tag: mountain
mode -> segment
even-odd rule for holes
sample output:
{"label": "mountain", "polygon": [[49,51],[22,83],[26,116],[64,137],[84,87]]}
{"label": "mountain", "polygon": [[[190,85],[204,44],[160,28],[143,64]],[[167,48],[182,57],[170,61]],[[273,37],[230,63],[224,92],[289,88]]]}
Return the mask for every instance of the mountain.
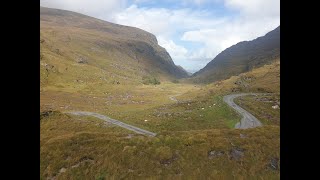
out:
{"label": "mountain", "polygon": [[40,7],[40,59],[41,85],[46,85],[64,83],[71,83],[74,81],[82,81],[91,82],[104,79],[110,83],[116,81],[121,81],[125,83],[141,83],[143,77],[155,77],[161,80],[167,80],[188,77],[188,73],[183,69],[175,65],[167,51],[163,47],[159,46],[156,38],[153,34],[137,28],[120,25],[101,20],[88,16],[70,11]]}
{"label": "mountain", "polygon": [[197,72],[193,74],[191,79],[193,82],[208,83],[220,80],[226,79],[232,76],[239,75],[240,73],[247,72],[255,68],[271,63],[276,58],[280,57],[280,26],[263,36],[251,41],[246,41],[240,42],[226,49],[219,54],[202,69]]}
{"label": "mountain", "polygon": [[184,69],[182,66],[178,65],[176,66],[183,72],[187,74],[189,75],[187,76],[191,76],[192,74]]}

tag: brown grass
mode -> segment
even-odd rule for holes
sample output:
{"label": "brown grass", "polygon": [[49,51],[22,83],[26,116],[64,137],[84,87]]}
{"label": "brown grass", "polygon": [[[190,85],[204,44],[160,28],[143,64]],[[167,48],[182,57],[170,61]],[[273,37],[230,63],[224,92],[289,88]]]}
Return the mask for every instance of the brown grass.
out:
{"label": "brown grass", "polygon": [[[279,169],[273,170],[270,164],[272,158],[279,158],[279,127],[275,126],[267,126],[260,128],[244,130],[235,130],[220,129],[201,131],[190,131],[161,133],[154,138],[150,138],[141,136],[134,136],[128,139],[128,132],[118,128],[105,125],[97,120],[78,117],[69,117],[64,115],[56,114],[40,120],[41,126],[41,150],[40,175],[41,179],[45,179],[49,177],[56,177],[60,179],[87,179],[102,178],[111,179],[132,178],[136,179],[155,178],[183,179],[187,178],[196,179],[216,178],[221,179],[240,178],[249,179],[279,179]],[[236,160],[231,153],[235,149],[240,149],[244,155]],[[209,158],[208,153],[215,151],[224,152],[221,156]],[[59,173],[64,168],[65,172]],[[244,138],[240,138],[241,133]]]}

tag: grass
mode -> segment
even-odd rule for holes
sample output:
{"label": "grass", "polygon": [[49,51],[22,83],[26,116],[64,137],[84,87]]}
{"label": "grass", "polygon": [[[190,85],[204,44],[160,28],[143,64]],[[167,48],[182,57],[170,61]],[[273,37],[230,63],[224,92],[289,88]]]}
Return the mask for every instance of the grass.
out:
{"label": "grass", "polygon": [[[271,158],[279,158],[279,149],[280,145],[279,130],[279,126],[267,126],[260,128],[244,130],[228,129],[217,129],[193,131],[166,132],[158,134],[156,138],[152,138],[141,136],[134,136],[131,138],[127,138],[127,132],[107,126],[99,126],[98,120],[63,115],[58,113],[44,118],[40,121],[41,125],[41,134],[40,138],[41,148],[40,176],[42,180],[51,177],[56,177],[60,179],[127,179],[148,178],[183,179],[187,178],[196,179],[210,178],[227,179],[234,178],[257,179],[279,179],[279,169],[275,170],[271,168],[270,164]],[[236,148],[240,148],[244,149],[244,156],[237,160],[232,158],[231,151]],[[224,152],[222,156],[211,158],[208,157],[208,153],[215,150]],[[245,135],[245,138],[240,138],[240,133]],[[65,172],[59,173],[63,168]]]}
{"label": "grass", "polygon": [[[65,92],[47,91],[41,93],[41,103],[42,111],[52,109],[56,109],[62,111],[66,111],[79,110],[97,112],[139,127],[148,129],[156,132],[172,130],[173,131],[219,128],[232,128],[240,119],[237,113],[233,112],[222,100],[222,96],[216,95],[210,95],[210,98],[199,98],[191,100],[182,100],[178,103],[171,101],[168,94],[174,94],[180,91],[180,93],[191,91],[196,87],[185,85],[176,85],[172,83],[164,83],[155,87],[154,86],[132,87],[131,91],[127,91],[122,94],[120,88],[115,92],[103,96],[95,95],[88,95]],[[184,91],[179,89],[184,87]],[[147,118],[148,122],[143,121]],[[114,98],[109,98],[114,95]]]}
{"label": "grass", "polygon": [[271,125],[280,125],[280,108],[274,109],[271,107],[278,105],[280,102],[280,95],[278,94],[273,94],[269,95],[260,95],[257,97],[253,96],[249,96],[239,97],[235,99],[235,102],[245,109],[251,113],[260,120],[261,120],[262,124]]}
{"label": "grass", "polygon": [[[149,60],[155,57],[146,55],[133,59],[133,54],[127,46],[136,46],[131,41],[115,38],[100,30],[78,28],[88,22],[83,22],[78,27],[56,26],[46,22],[41,24],[40,46],[41,50],[40,69],[40,110],[42,114],[40,122],[40,178],[45,179],[55,177],[59,179],[241,179],[279,179],[280,170],[270,168],[270,160],[280,157],[279,152],[280,141],[279,112],[270,108],[270,103],[255,100],[251,96],[236,100],[245,108],[263,121],[264,127],[245,130],[233,129],[234,125],[240,120],[240,116],[222,101],[222,97],[227,94],[239,92],[270,92],[275,94],[271,100],[280,99],[279,91],[280,87],[280,61],[267,65],[225,80],[206,85],[195,85],[183,79],[177,80],[169,76],[160,69],[150,67],[155,66]],[[88,111],[100,113],[110,117],[158,133],[155,138],[145,137],[119,127],[108,124],[101,120],[91,117],[67,115],[63,113],[69,111]],[[160,84],[154,85],[143,85],[143,76],[156,77]],[[243,149],[244,156],[238,160],[233,159],[232,151],[238,148]],[[208,156],[212,151],[223,152],[221,156],[212,158]],[[271,116],[272,120],[264,119],[266,113]],[[143,44],[139,44],[136,48],[146,48]],[[79,57],[83,62],[79,63]],[[44,113],[49,111],[53,113]]]}
{"label": "grass", "polygon": [[[45,75],[49,74],[53,79],[47,83],[46,76],[42,76],[42,85],[56,85],[61,82],[71,84],[77,80],[87,83],[99,82],[103,83],[115,81],[127,84],[141,84],[141,78],[144,76],[154,76],[159,77],[159,80],[166,79],[172,79],[176,76],[182,75],[180,69],[176,66],[174,66],[172,60],[158,54],[164,53],[165,50],[157,44],[155,36],[140,29],[127,27],[122,27],[108,23],[89,17],[85,17],[75,13],[71,15],[65,12],[58,12],[45,8],[40,8],[41,12],[40,25],[41,23],[40,34],[40,45],[41,63],[50,65],[41,69],[41,74]],[[53,16],[52,13],[59,13],[64,16]],[[79,60],[83,60],[81,64]],[[47,68],[53,66],[55,68]],[[90,74],[87,73],[94,72]]]}
{"label": "grass", "polygon": [[[164,105],[154,108],[142,111],[135,111],[126,113],[118,117],[123,121],[153,131],[157,132],[166,131],[175,131],[194,130],[216,128],[233,128],[236,123],[240,121],[240,116],[229,108],[226,104],[223,103],[221,96],[214,96],[207,100],[199,101],[189,101]],[[143,121],[147,118],[147,122]]]}
{"label": "grass", "polygon": [[[43,86],[41,94],[40,111],[65,111],[80,110],[97,112],[125,122],[158,133],[157,137],[151,138],[138,135],[128,138],[133,132],[117,127],[105,125],[103,121],[95,118],[85,117],[69,116],[59,113],[51,115],[40,120],[41,127],[40,132],[41,157],[40,178],[57,177],[61,179],[139,179],[143,178],[186,179],[212,178],[225,179],[279,179],[280,169],[271,169],[270,160],[279,158],[279,135],[280,131],[278,123],[264,123],[264,127],[245,130],[232,129],[240,119],[239,115],[235,112],[222,101],[223,95],[232,93],[232,89],[241,85],[233,83],[242,78],[240,76],[229,79],[218,84],[203,85],[199,86],[182,82],[178,84],[166,81],[157,86],[124,84],[117,85],[109,84],[95,84],[95,88],[91,87],[94,83],[85,85],[83,89],[73,89],[62,83],[63,87],[49,86]],[[260,78],[273,78],[275,73],[267,73],[272,70],[267,66],[263,69],[258,69],[248,73],[255,74],[255,81],[261,82]],[[237,147],[245,149],[243,158],[239,161],[232,159],[231,151]],[[260,102],[256,102],[250,99],[242,99],[243,106],[254,107],[270,107]],[[224,151],[223,155],[212,159],[208,158],[209,151]],[[172,101],[169,96],[175,96],[178,102]],[[255,87],[249,84],[250,88],[260,88],[256,82]],[[257,109],[248,109],[248,111],[254,113]],[[246,135],[241,139],[240,134]],[[255,114],[259,118],[259,114]]]}
{"label": "grass", "polygon": [[145,76],[141,79],[143,79],[143,84],[147,85],[151,84],[152,85],[159,85],[161,82],[157,79],[158,78]]}

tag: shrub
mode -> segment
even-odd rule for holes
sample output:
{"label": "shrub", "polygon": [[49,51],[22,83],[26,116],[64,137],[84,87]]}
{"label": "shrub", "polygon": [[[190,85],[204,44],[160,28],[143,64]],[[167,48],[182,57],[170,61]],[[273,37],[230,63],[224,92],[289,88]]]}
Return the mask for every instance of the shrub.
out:
{"label": "shrub", "polygon": [[106,178],[106,174],[108,173],[104,172],[102,172],[98,174],[95,179],[98,180],[105,180]]}
{"label": "shrub", "polygon": [[175,79],[176,80],[171,81],[174,83],[179,83],[179,81]]}
{"label": "shrub", "polygon": [[168,159],[172,158],[173,155],[170,148],[171,147],[163,146],[158,148],[157,147],[156,152],[157,158],[162,161],[168,160]]}
{"label": "shrub", "polygon": [[148,76],[144,76],[142,80],[142,83],[146,85],[153,84],[151,85],[156,85],[160,84],[160,82],[157,78]]}

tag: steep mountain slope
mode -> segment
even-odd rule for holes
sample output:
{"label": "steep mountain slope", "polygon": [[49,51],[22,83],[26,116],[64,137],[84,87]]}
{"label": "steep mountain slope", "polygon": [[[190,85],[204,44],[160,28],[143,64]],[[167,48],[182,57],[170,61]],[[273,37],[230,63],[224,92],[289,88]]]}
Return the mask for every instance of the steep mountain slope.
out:
{"label": "steep mountain slope", "polygon": [[176,66],[183,72],[187,74],[189,75],[187,76],[191,76],[191,73],[185,70],[182,66],[178,65]]}
{"label": "steep mountain slope", "polygon": [[234,75],[237,75],[244,72],[247,72],[252,69],[269,63],[276,58],[280,57],[280,26],[275,29],[264,36],[251,41],[246,41],[240,42],[230,47],[223,51],[219,54],[201,70],[193,74],[192,79],[195,82],[208,83],[220,80],[226,79]]}
{"label": "steep mountain slope", "polygon": [[110,83],[119,82],[135,84],[141,83],[142,77],[147,76],[152,76],[161,79],[171,79],[187,77],[187,73],[179,67],[175,65],[167,51],[159,45],[155,36],[147,32],[137,28],[124,26],[111,23],[77,13],[63,10],[40,7],[40,58],[41,86],[63,83],[86,82],[106,82]]}

